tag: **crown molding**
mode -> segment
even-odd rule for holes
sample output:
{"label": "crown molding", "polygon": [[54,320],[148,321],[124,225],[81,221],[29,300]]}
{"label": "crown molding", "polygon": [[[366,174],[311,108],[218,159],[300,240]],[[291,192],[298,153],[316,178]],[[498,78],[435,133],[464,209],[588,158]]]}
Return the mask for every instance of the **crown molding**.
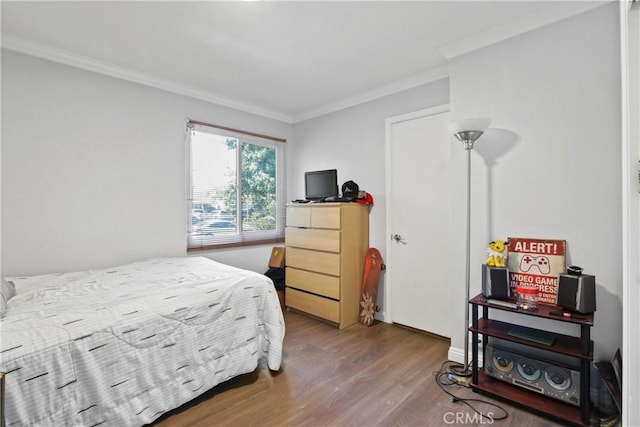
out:
{"label": "crown molding", "polygon": [[54,47],[2,32],[1,44],[3,48],[40,58],[124,80],[148,86],[172,93],[185,96],[291,124],[331,113],[444,78],[448,77],[448,71],[446,67],[439,67],[377,88],[303,113],[295,116],[267,109],[251,104],[239,102],[213,93],[165,79],[149,74],[140,72],[72,52],[67,50]]}
{"label": "crown molding", "polygon": [[2,47],[10,50],[75,67],[162,90],[176,94],[185,96],[269,118],[291,124],[293,120],[291,116],[283,113],[263,108],[252,104],[239,102],[213,93],[148,74],[136,71],[69,51],[36,42],[6,33],[2,33],[1,38]]}
{"label": "crown molding", "polygon": [[[201,89],[133,70],[63,49],[57,48],[10,34],[1,33],[1,44],[3,48],[113,77],[230,108],[287,123],[292,124],[335,112],[448,77],[448,66],[441,66],[376,88],[365,92],[294,115],[268,109],[249,103],[244,103]],[[441,47],[438,51],[448,60],[490,45],[610,3],[612,0],[606,1],[560,2],[507,23]]]}
{"label": "crown molding", "polygon": [[507,39],[545,26],[611,3],[611,0],[608,1],[563,1],[518,18],[504,24],[496,26],[486,31],[478,33],[455,42],[441,47],[438,51],[450,60],[457,57]]}
{"label": "crown molding", "polygon": [[445,65],[422,72],[401,80],[396,81],[359,94],[336,102],[324,105],[316,109],[313,109],[293,117],[293,123],[297,123],[306,120],[328,114],[371,101],[422,85],[449,77],[448,67]]}

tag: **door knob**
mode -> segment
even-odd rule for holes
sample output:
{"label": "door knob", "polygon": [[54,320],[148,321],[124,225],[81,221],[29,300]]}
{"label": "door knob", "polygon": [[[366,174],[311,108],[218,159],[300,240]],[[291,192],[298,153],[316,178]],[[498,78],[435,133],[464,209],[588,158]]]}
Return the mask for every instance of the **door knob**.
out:
{"label": "door knob", "polygon": [[403,241],[403,240],[402,236],[398,234],[394,234],[391,238],[397,242],[399,242]]}

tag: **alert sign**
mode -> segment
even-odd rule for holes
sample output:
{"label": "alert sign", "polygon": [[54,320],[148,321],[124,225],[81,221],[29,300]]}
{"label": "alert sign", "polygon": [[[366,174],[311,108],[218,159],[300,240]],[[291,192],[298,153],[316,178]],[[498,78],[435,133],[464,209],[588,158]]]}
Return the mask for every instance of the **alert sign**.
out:
{"label": "alert sign", "polygon": [[515,288],[519,286],[530,288],[538,289],[538,302],[548,304],[556,304],[558,284],[558,275],[566,271],[566,240],[557,240],[526,238],[510,238],[508,240],[508,253],[507,266],[509,270],[511,293],[516,294]]}

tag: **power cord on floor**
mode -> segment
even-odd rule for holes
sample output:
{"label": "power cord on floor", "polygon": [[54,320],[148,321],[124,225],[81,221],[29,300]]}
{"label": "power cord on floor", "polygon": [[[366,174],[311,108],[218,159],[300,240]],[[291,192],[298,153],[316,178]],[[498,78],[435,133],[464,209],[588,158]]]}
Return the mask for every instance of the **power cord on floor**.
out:
{"label": "power cord on floor", "polygon": [[[494,403],[485,400],[459,397],[446,389],[445,387],[454,385],[459,386],[458,382],[455,377],[452,376],[448,368],[451,366],[462,366],[457,362],[447,360],[441,364],[440,369],[434,373],[436,382],[443,392],[452,397],[452,403],[461,402],[468,406],[473,411],[484,419],[492,422],[506,419],[508,416],[508,412],[502,407]],[[472,404],[472,402],[488,405],[496,408],[504,414],[500,416],[488,415],[475,408]]]}

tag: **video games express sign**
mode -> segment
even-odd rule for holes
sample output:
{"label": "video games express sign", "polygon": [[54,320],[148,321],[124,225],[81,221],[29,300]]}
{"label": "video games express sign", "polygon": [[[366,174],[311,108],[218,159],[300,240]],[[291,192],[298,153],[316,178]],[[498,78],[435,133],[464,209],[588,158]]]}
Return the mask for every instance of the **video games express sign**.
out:
{"label": "video games express sign", "polygon": [[520,286],[528,288],[534,288],[538,290],[538,302],[548,304],[556,304],[558,284],[558,275],[566,271],[566,241],[562,240],[537,239],[529,238],[510,238],[508,240],[508,253],[507,266],[509,270],[511,294],[516,295],[515,287]]}

